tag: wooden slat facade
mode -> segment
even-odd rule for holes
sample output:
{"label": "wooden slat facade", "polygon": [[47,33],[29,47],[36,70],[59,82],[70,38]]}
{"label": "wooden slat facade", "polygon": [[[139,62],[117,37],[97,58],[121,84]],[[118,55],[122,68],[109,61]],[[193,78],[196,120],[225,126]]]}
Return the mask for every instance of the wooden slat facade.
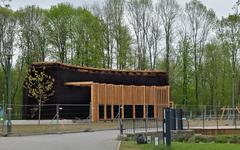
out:
{"label": "wooden slat facade", "polygon": [[[169,107],[170,101],[170,86],[144,86],[124,85],[102,84],[103,83],[85,82],[84,83],[78,82],[69,82],[64,85],[81,86],[87,86],[91,87],[91,115],[94,122],[99,120],[99,106],[103,106],[104,113],[104,120],[110,119],[114,119],[114,106],[118,105],[121,109],[121,117],[125,119],[124,109],[125,104],[132,107],[132,118],[136,118],[136,110],[134,106],[139,105],[143,106],[143,118],[147,118],[147,110],[149,105],[153,106],[154,111],[153,117],[161,119],[162,115],[162,111],[163,107]],[[108,105],[111,109],[111,114],[109,118],[107,112]]]}

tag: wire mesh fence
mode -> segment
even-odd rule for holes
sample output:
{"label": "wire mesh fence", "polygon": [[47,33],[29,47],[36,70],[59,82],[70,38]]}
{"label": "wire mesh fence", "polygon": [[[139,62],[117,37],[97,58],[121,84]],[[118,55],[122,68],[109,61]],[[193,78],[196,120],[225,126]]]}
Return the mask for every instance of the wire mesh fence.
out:
{"label": "wire mesh fence", "polygon": [[[224,106],[210,106],[206,105],[198,106],[193,106],[189,105],[187,106],[175,105],[173,109],[174,109],[173,113],[171,117],[172,127],[170,128],[174,130],[180,128],[182,128],[181,127],[177,127],[182,121],[182,127],[183,129],[235,129],[239,128],[240,130],[240,111],[238,107]],[[157,131],[162,131],[162,117],[163,113],[162,112],[164,107],[157,104],[155,112],[156,113],[158,114],[153,118],[148,115],[151,111],[147,110],[145,119],[136,118],[138,119],[123,119],[123,132],[126,133],[148,132]]]}
{"label": "wire mesh fence", "polygon": [[[96,122],[92,122],[91,117],[90,104],[54,104],[49,105],[45,104],[40,106],[36,105],[12,105],[11,114],[12,129],[11,133],[21,135],[45,133],[55,133],[76,132],[97,130],[110,129],[119,129],[120,120],[123,126],[123,132],[126,133],[151,132],[156,131],[162,131],[162,124],[163,108],[166,107],[161,105],[153,106],[136,106],[130,109],[131,106],[126,107],[123,112],[118,111],[118,113],[114,119],[102,120]],[[240,112],[238,107],[224,106],[186,106],[176,105],[173,107],[177,110],[182,110],[182,116],[175,116],[176,119],[171,122],[176,122],[182,119],[183,125],[183,129],[215,129],[240,128]],[[0,134],[4,135],[7,131],[7,125],[8,121],[7,112],[7,107],[3,105],[0,105]],[[121,114],[125,114],[125,118],[123,119]]]}
{"label": "wire mesh fence", "polygon": [[[90,112],[90,104],[58,104],[56,105],[40,105],[42,106],[34,105],[12,105],[11,117],[12,129],[11,134],[20,135],[36,134],[49,133],[57,133],[74,132],[91,131],[95,130],[114,129],[118,128],[118,120],[104,121],[92,122]],[[3,111],[3,120],[1,123],[1,129],[0,134],[5,135],[7,132],[7,127],[8,119],[6,111]],[[1,107],[6,108],[6,105]]]}
{"label": "wire mesh fence", "polygon": [[188,105],[190,106],[176,106],[177,109],[182,109],[183,111],[183,118],[184,128],[187,129],[201,128],[202,129],[211,129],[231,128],[240,128],[240,112],[238,107],[224,106],[210,106],[206,105],[198,106],[192,106]]}
{"label": "wire mesh fence", "polygon": [[158,119],[150,118],[151,119],[147,118],[146,118],[144,119],[123,119],[123,132],[126,133],[135,133],[148,132],[152,132],[156,131],[157,132],[162,130],[162,120]]}

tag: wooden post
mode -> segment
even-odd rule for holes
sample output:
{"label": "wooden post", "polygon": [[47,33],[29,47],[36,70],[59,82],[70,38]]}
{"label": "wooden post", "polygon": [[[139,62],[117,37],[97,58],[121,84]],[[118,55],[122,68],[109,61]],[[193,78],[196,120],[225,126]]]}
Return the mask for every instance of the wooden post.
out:
{"label": "wooden post", "polygon": [[143,99],[144,98],[143,111],[143,117],[145,120],[146,116],[146,103],[145,103],[146,89],[144,85]]}
{"label": "wooden post", "polygon": [[97,101],[96,99],[97,103],[97,120],[99,120],[99,107],[100,97],[100,93],[99,95],[100,91],[100,87],[99,89],[100,84],[96,84],[97,90],[96,88],[97,92]]}
{"label": "wooden post", "polygon": [[153,97],[152,97],[154,101],[154,119],[157,119],[158,115],[157,117],[157,103],[156,94],[155,96],[156,92],[155,90],[156,90],[155,86],[153,86]]}
{"label": "wooden post", "polygon": [[123,97],[124,99],[124,94],[123,85],[121,85],[122,97],[121,95],[122,99],[122,105],[121,109],[122,113],[122,119],[124,119],[124,101]]}
{"label": "wooden post", "polygon": [[109,93],[111,102],[111,119],[114,120],[114,109],[113,96],[113,87],[114,86],[110,85],[111,92]]}
{"label": "wooden post", "polygon": [[132,103],[133,115],[133,119],[137,118],[136,117],[136,114],[135,105],[133,97],[133,86],[131,86],[131,99]]}
{"label": "wooden post", "polygon": [[170,86],[167,86],[167,98],[168,108],[170,105]]}
{"label": "wooden post", "polygon": [[104,120],[107,120],[107,106],[106,102],[107,104],[106,91],[106,84],[104,84],[104,100],[105,98],[104,103]]}
{"label": "wooden post", "polygon": [[112,103],[111,108],[111,120],[114,120],[114,105]]}
{"label": "wooden post", "polygon": [[91,95],[90,108],[89,107],[90,111],[88,111],[92,113],[89,113],[90,117],[89,115],[90,118],[89,119],[93,122],[97,121],[96,120],[95,116],[96,114],[95,115],[96,111],[94,107],[95,104],[96,106],[95,102],[96,103],[94,99],[94,87],[95,86],[91,85]]}
{"label": "wooden post", "polygon": [[159,115],[161,119],[162,117],[163,106],[164,107],[165,107],[163,101],[164,103],[163,98],[164,100],[163,93],[163,88],[162,87],[158,87],[159,98],[160,104],[159,102],[160,106],[160,109],[158,111],[158,117]]}

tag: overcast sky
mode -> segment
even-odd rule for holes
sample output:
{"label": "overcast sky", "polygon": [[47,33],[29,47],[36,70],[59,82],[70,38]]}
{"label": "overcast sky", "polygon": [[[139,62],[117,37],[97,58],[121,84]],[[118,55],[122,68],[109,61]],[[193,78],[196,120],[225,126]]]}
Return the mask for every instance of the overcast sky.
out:
{"label": "overcast sky", "polygon": [[[51,5],[54,5],[58,3],[64,2],[68,2],[72,4],[77,7],[78,6],[84,6],[91,5],[95,3],[101,3],[105,0],[12,0],[11,4],[10,2],[11,8],[13,8],[15,10],[21,7],[23,7],[27,5],[37,5],[41,7],[42,8],[50,8]],[[216,13],[218,17],[225,16],[229,15],[228,14],[233,12],[232,9],[232,8],[234,4],[237,0],[199,0],[202,1],[208,8],[212,8]],[[177,0],[180,5],[184,5],[185,3],[191,1],[189,0]]]}

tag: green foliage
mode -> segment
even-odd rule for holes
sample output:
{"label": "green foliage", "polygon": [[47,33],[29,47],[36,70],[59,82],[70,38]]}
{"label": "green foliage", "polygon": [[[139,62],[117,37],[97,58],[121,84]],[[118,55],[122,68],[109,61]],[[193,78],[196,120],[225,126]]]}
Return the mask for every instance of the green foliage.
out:
{"label": "green foliage", "polygon": [[100,21],[97,17],[92,15],[88,10],[80,8],[79,8],[74,11],[76,12],[74,17],[73,30],[73,37],[76,48],[75,52],[75,56],[73,60],[74,64],[79,64],[77,65],[96,67],[102,67],[103,65],[104,52],[103,51],[104,46],[103,35],[103,27]]}
{"label": "green foliage", "polygon": [[46,12],[45,17],[46,15],[46,32],[49,38],[48,38],[50,43],[53,47],[52,46],[51,52],[56,59],[61,62],[66,62],[68,61],[67,58],[68,53],[67,48],[67,44],[70,34],[71,29],[71,25],[73,21],[73,19],[72,17],[74,13],[74,9],[70,4],[60,3],[59,5],[53,6],[47,11]]}
{"label": "green foliage", "polygon": [[24,64],[30,65],[32,62],[43,61],[45,60],[47,52],[47,44],[45,24],[45,18],[44,13],[46,12],[42,9],[38,7],[33,5],[34,6],[28,6],[24,8],[17,10],[15,13],[18,19],[19,29],[19,46],[21,50],[21,54],[19,58],[19,61],[23,61]]}
{"label": "green foliage", "polygon": [[[32,62],[39,61],[58,61],[83,66],[103,68],[126,69],[147,69],[156,70],[168,69],[166,61],[168,56],[169,70],[169,81],[171,88],[171,100],[178,104],[189,105],[203,104],[212,105],[230,105],[233,98],[239,106],[240,92],[240,75],[239,62],[240,30],[239,1],[235,4],[234,12],[227,17],[219,19],[216,24],[216,17],[214,11],[207,8],[200,0],[193,0],[187,3],[185,8],[178,9],[179,6],[175,0],[159,1],[162,7],[157,7],[157,3],[150,0],[108,0],[103,5],[94,10],[81,7],[77,8],[68,3],[61,3],[53,6],[49,9],[44,10],[36,6],[30,6],[14,11],[8,7],[0,7],[0,104],[6,97],[6,70],[5,63],[6,59],[5,54],[8,49],[14,51],[14,55],[18,57],[12,70],[13,86],[13,104],[22,104],[22,91],[24,79],[27,73],[27,69]],[[13,110],[19,112],[22,110]],[[172,7],[173,3],[176,8]],[[162,12],[158,8],[162,8]]]}
{"label": "green foliage", "polygon": [[[53,90],[54,86],[54,78],[53,78],[49,75],[45,74],[44,70],[42,71],[37,71],[33,66],[33,69],[29,71],[25,83],[24,81],[24,86],[27,90],[28,94],[29,97],[33,97],[37,102],[39,107],[46,102],[49,98],[50,97],[54,95],[55,91]],[[36,111],[40,108],[36,107],[34,107],[32,111],[33,111],[32,114],[34,116]]]}
{"label": "green foliage", "polygon": [[35,98],[37,101],[38,99],[38,103],[44,104],[48,99],[51,95],[52,97],[54,93],[53,89],[54,83],[54,79],[50,76],[44,73],[44,71],[39,72],[34,68],[30,71],[29,71],[27,76],[25,84],[25,88],[28,89],[28,96]]}

